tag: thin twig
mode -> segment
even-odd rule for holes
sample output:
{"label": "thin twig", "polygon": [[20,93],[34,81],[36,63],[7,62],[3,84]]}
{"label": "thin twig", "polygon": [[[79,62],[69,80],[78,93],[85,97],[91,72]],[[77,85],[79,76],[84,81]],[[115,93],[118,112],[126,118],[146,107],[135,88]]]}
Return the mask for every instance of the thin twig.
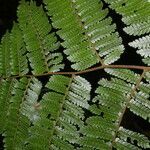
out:
{"label": "thin twig", "polygon": [[29,77],[39,77],[51,75],[76,75],[83,74],[99,70],[106,68],[119,69],[134,69],[141,70],[150,71],[150,67],[148,66],[142,66],[126,65],[104,65],[100,66],[92,68],[82,71],[65,72],[50,72],[41,74],[33,75],[20,75],[8,77],[1,77],[1,79],[14,78]]}

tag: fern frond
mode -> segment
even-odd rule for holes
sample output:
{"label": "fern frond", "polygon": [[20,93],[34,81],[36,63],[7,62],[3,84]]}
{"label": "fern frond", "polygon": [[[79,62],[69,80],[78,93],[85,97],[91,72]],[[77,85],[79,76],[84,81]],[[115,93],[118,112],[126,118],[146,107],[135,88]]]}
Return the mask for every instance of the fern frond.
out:
{"label": "fern frond", "polygon": [[130,142],[133,144],[137,143],[138,146],[144,148],[146,148],[150,146],[149,143],[149,141],[147,137],[143,136],[143,135],[129,130],[125,129],[122,127],[120,127],[119,130],[118,135],[120,138],[122,140],[126,142],[130,139]]}
{"label": "fern frond", "polygon": [[41,92],[42,85],[41,82],[36,79],[37,78],[32,78],[28,86],[28,88],[26,92],[25,101],[23,101],[23,103],[21,105],[21,110],[22,114],[26,116],[30,121],[31,122],[33,123],[37,121],[35,120],[38,120],[39,116],[38,111],[39,108],[38,107],[39,103],[38,105],[38,99]]}
{"label": "fern frond", "polygon": [[146,35],[148,36],[145,36],[134,41],[129,43],[129,45],[135,48],[139,48],[138,49],[137,53],[144,57],[143,62],[144,62],[149,65],[150,65],[150,35]]}
{"label": "fern frond", "polygon": [[8,110],[10,102],[11,93],[13,88],[14,88],[14,80],[9,80],[9,79],[7,80],[1,80],[0,83],[0,134],[2,134],[2,132],[3,132],[6,121],[6,115],[9,113]]}
{"label": "fern frond", "polygon": [[145,78],[148,83],[150,83],[150,72],[146,72],[145,74]]}
{"label": "fern frond", "polygon": [[71,0],[73,1],[67,0],[58,0],[52,1],[44,0],[44,2],[48,11],[48,15],[52,17],[52,21],[53,21],[52,25],[59,30],[57,33],[64,41],[61,45],[65,48],[64,53],[68,56],[67,58],[73,63],[72,68],[76,70],[83,70],[90,67],[99,62],[102,64],[110,64],[119,59],[120,56],[124,49],[124,48],[121,44],[121,39],[116,31],[115,32],[116,26],[112,22],[111,18],[107,18],[108,10],[102,10],[102,4],[97,0]]}
{"label": "fern frond", "polygon": [[[66,0],[43,0],[42,6],[38,6],[36,0],[21,0],[17,11],[18,22],[13,24],[11,31],[7,31],[2,38],[0,45],[0,133],[3,139],[3,144],[4,150],[110,150],[145,150],[150,149],[149,131],[143,129],[127,128],[129,124],[125,124],[126,115],[128,111],[133,115],[143,120],[148,124],[150,123],[150,67],[146,66],[120,65],[109,65],[119,59],[124,50],[121,37],[118,32],[113,20],[109,16],[110,13],[115,11],[120,15],[125,26],[124,30],[128,35],[141,36],[128,44],[137,49],[137,53],[143,57],[143,61],[146,65],[150,65],[150,0]],[[93,71],[104,70],[107,75],[104,79],[102,74],[95,91],[91,88],[91,84],[84,78],[79,76]],[[72,63],[71,67],[78,71],[64,72],[56,72],[64,68],[63,59],[63,55],[66,55],[68,60]],[[129,68],[143,70],[141,74],[129,70]],[[92,84],[95,86],[96,79],[94,79]],[[109,8],[104,9],[105,6]],[[95,65],[99,66],[93,67]]]}
{"label": "fern frond", "polygon": [[[150,96],[150,92],[148,91],[147,90],[150,89],[149,84],[149,83],[147,84],[141,83],[139,87],[139,89],[140,91],[136,93],[134,98],[131,99],[129,108],[130,108],[131,111],[137,115],[140,116],[146,120],[150,122],[150,102],[149,100]],[[147,89],[146,91],[145,88]]]}
{"label": "fern frond", "polygon": [[[150,116],[149,117],[150,111],[150,104],[149,100],[150,94],[149,90],[145,90],[150,88],[149,83],[143,83],[141,79],[144,79],[145,72],[140,76],[128,70],[114,69],[105,69],[110,73],[118,78],[113,78],[109,81],[105,79],[100,79],[99,86],[96,91],[97,95],[93,100],[94,104],[95,102],[99,103],[97,107],[95,104],[89,107],[94,116],[90,117],[85,121],[87,125],[82,127],[80,132],[84,134],[83,138],[80,139],[80,143],[84,149],[88,148],[95,149],[104,149],[115,148],[119,150],[124,149],[128,150],[129,149],[139,149],[150,148],[150,143],[147,137],[143,135],[126,129],[120,126],[124,113],[128,107],[132,112],[146,120],[149,120]],[[100,143],[100,145],[96,144],[94,146],[94,141],[98,141],[95,143]],[[128,138],[131,138],[129,143]],[[91,142],[90,142],[92,138],[93,144]],[[135,141],[138,145],[136,147]],[[137,80],[132,80],[133,78]]]}
{"label": "fern frond", "polygon": [[110,74],[116,77],[126,81],[130,83],[136,83],[136,82],[140,76],[137,74],[127,69],[112,69],[106,68],[105,71]]}
{"label": "fern frond", "polygon": [[65,76],[57,75],[53,75],[50,79],[46,86],[48,89],[49,87],[49,92],[45,93],[40,103],[40,107],[39,111],[40,117],[35,123],[34,126],[30,127],[29,131],[31,135],[27,140],[27,145],[28,149],[36,149],[41,150],[56,149],[69,150],[74,149],[75,144],[79,144],[77,142],[80,136],[79,129],[77,129],[84,125],[83,124],[84,114],[83,108],[88,108],[89,106],[87,101],[90,99],[90,93],[91,87],[89,83],[84,79],[78,76],[74,76],[70,78]]}
{"label": "fern frond", "polygon": [[25,43],[24,43],[21,31],[16,23],[15,23],[11,32],[10,37],[10,57],[11,73],[13,75],[22,75],[27,74],[29,70],[28,67],[27,57],[26,55],[27,51],[25,47]]}
{"label": "fern frond", "polygon": [[4,76],[4,77],[8,76],[7,77],[11,75],[10,65],[9,60],[10,62],[10,42],[9,44],[10,37],[8,32],[6,32],[6,33],[2,38],[0,48],[0,76]]}
{"label": "fern frond", "polygon": [[112,1],[108,0],[104,0],[108,3],[109,3],[111,8],[115,9],[117,13],[121,14],[123,16],[122,21],[128,26],[124,28],[124,31],[131,35],[142,35],[150,32],[150,14],[150,3],[148,1],[142,0],[134,0],[130,1],[126,0],[116,0]]}
{"label": "fern frond", "polygon": [[[150,82],[145,83],[144,84],[141,80],[138,86],[137,90],[139,90],[137,93],[136,91],[132,97],[131,96],[130,102],[128,107],[129,107],[131,111],[137,115],[141,116],[144,119],[150,121],[150,103],[148,99],[149,99],[150,95],[150,93],[148,89],[150,88],[149,83]],[[106,69],[105,68],[106,72],[110,73],[110,74],[122,79],[125,81],[128,81],[130,84],[133,83],[135,84],[132,84],[132,89],[135,88],[136,85],[135,85],[138,80],[139,77],[140,79],[139,75],[132,72],[128,70],[124,69]],[[143,79],[145,78],[147,81],[147,77],[144,77],[143,77]],[[123,74],[124,72],[124,76]],[[133,79],[134,77],[134,81]],[[119,88],[119,85],[118,86]]]}
{"label": "fern frond", "polygon": [[11,32],[12,33],[8,33],[8,31],[3,37],[0,48],[0,75],[4,77],[7,77],[11,75],[23,75],[27,73],[28,73],[28,66],[26,54],[26,50],[25,46],[20,29],[19,29],[17,24],[15,23]]}
{"label": "fern frond", "polygon": [[48,19],[42,8],[43,7],[37,7],[35,3],[34,2],[30,2],[30,4],[26,3],[27,2],[22,1],[18,9],[19,25],[22,31],[24,40],[28,51],[28,58],[30,62],[31,68],[34,70],[32,71],[34,74],[38,74],[46,72],[53,72],[58,71],[64,67],[64,64],[62,64],[63,57],[62,57],[61,53],[55,52],[59,47],[59,42],[57,42],[57,39],[54,33],[49,33],[51,30],[51,26],[48,21]]}
{"label": "fern frond", "polygon": [[5,136],[4,143],[5,143],[4,146],[7,150],[18,149],[22,149],[26,138],[27,138],[28,134],[28,129],[30,125],[29,119],[26,116],[22,115],[21,110],[21,103],[25,100],[25,96],[26,90],[27,89],[29,80],[27,78],[23,78],[19,81],[15,80],[14,88],[13,89],[11,92],[10,100],[8,109],[8,113],[6,115],[6,119],[7,119],[5,123],[3,136]]}

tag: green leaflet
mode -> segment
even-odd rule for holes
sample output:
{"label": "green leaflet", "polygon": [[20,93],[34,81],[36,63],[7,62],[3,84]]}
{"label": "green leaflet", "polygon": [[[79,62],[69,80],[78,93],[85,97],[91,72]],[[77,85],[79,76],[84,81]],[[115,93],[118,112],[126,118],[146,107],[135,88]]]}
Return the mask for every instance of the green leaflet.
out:
{"label": "green leaflet", "polygon": [[150,3],[145,0],[131,0],[133,1],[125,0],[116,0],[112,1],[108,0],[104,0],[108,3],[109,3],[111,8],[115,9],[117,13],[121,14],[123,16],[122,21],[128,26],[124,28],[124,31],[131,35],[142,35],[150,32]]}
{"label": "green leaflet", "polygon": [[[117,65],[113,63],[119,59],[124,50],[121,37],[117,31],[118,29],[110,17],[111,9],[113,9],[122,16],[122,20],[125,25],[124,31],[128,34],[139,37],[128,44],[137,50],[137,53],[143,57],[143,61],[146,65],[150,65],[150,33],[150,16],[150,3],[146,0],[105,0],[109,7],[105,9],[104,1],[96,0],[43,0],[42,6],[37,6],[36,1],[31,1],[21,0],[17,12],[18,22],[14,23],[11,31],[7,31],[1,40],[0,47],[0,131],[3,141],[5,150],[115,150],[142,150],[150,149],[149,131],[138,131],[127,128],[124,124],[124,118],[126,110],[144,120],[149,124],[150,122],[150,74],[149,67],[143,66],[135,66]],[[91,71],[99,71],[98,76],[100,80],[96,85],[96,79],[89,75]],[[142,75],[128,69],[122,68],[143,69]],[[72,63],[71,67],[80,72],[75,72],[70,70],[66,57]],[[104,69],[105,73],[99,70]],[[57,72],[63,69],[65,69],[61,72]]]}
{"label": "green leaflet", "polygon": [[55,75],[50,78],[50,79],[46,86],[50,91],[45,94],[40,102],[40,106],[39,115],[40,117],[34,125],[29,128],[29,133],[30,131],[31,135],[27,140],[27,148],[30,149],[46,150],[51,149],[56,149],[69,150],[74,149],[74,145],[77,144],[80,137],[80,133],[78,128],[82,127],[83,125],[84,113],[83,108],[86,109],[89,107],[88,102],[90,98],[90,93],[91,87],[89,83],[84,79],[78,76],[68,77],[59,75]]}
{"label": "green leaflet", "polygon": [[[5,117],[5,124],[1,124],[1,132],[5,138],[4,141],[6,149],[25,149],[32,150],[36,149],[40,150],[57,149],[67,150],[80,149],[80,150],[93,149],[109,149],[113,147],[119,150],[124,149],[133,149],[150,148],[150,143],[147,137],[143,135],[124,128],[119,125],[124,112],[127,107],[136,114],[149,121],[150,104],[148,99],[150,94],[150,88],[149,81],[150,83],[149,72],[144,73],[142,75],[146,82],[142,82],[140,76],[130,71],[114,69],[109,69],[109,73],[110,73],[117,77],[112,77],[110,81],[102,78],[99,82],[99,86],[96,91],[97,95],[93,100],[93,104],[89,105],[91,86],[85,79],[79,76],[74,76],[70,77],[59,75],[52,75],[46,85],[47,91],[39,102],[39,96],[41,92],[42,84],[35,78],[22,78],[19,80],[1,80],[0,89],[1,98],[0,101],[2,106],[0,110],[2,115],[0,119],[2,123]],[[85,119],[84,112],[86,110],[90,110],[93,115]],[[124,72],[128,73],[127,76],[121,77],[117,76]],[[132,79],[134,75],[137,81],[128,80],[129,75]],[[132,142],[127,142],[129,137]],[[138,147],[134,144],[136,140]]]}
{"label": "green leaflet", "polygon": [[0,118],[0,133],[1,133],[3,132],[6,121],[6,114],[8,114],[8,110],[10,102],[10,97],[12,93],[11,93],[15,83],[14,80],[1,80],[0,83],[0,115],[1,113]]}
{"label": "green leaflet", "polygon": [[150,64],[150,60],[149,55],[150,57],[149,46],[150,41],[149,39],[149,35],[145,35],[143,34],[149,34],[150,30],[150,4],[148,1],[142,0],[134,0],[130,1],[126,0],[118,0],[112,1],[104,0],[111,5],[109,7],[115,9],[116,12],[122,15],[122,20],[126,25],[126,27],[124,29],[125,32],[130,35],[139,36],[143,35],[145,36],[141,37],[132,42],[129,43],[129,45],[138,49],[137,53],[144,57],[143,61],[144,63],[149,65]]}
{"label": "green leaflet", "polygon": [[28,85],[28,89],[26,90],[26,94],[25,99],[26,99],[21,105],[21,111],[23,115],[27,116],[29,120],[33,123],[37,121],[35,120],[38,120],[39,116],[38,109],[38,99],[41,92],[42,85],[40,81],[39,82],[36,78],[32,78],[29,84]]}
{"label": "green leaflet", "polygon": [[115,30],[116,28],[111,19],[106,17],[108,13],[108,10],[102,10],[102,4],[97,0],[71,0],[73,1],[67,0],[60,0],[50,1],[44,0],[44,2],[48,11],[48,15],[52,17],[52,24],[55,28],[60,29],[57,33],[64,41],[61,45],[65,48],[64,53],[68,56],[67,58],[73,63],[72,68],[76,70],[83,70],[90,67],[99,62],[102,64],[110,64],[114,62],[119,59],[122,52],[124,48],[121,44],[121,39],[118,34]]}
{"label": "green leaflet", "polygon": [[22,34],[17,24],[14,24],[13,28],[11,32],[10,39],[10,57],[11,59],[10,64],[12,69],[11,70],[11,74],[14,75],[22,75],[27,74],[29,70],[28,68],[28,64],[26,55],[27,49],[26,51],[24,40],[23,42]]}
{"label": "green leaflet", "polygon": [[[149,82],[143,83],[145,82],[140,81],[140,83],[138,83],[138,87],[135,86],[140,78],[140,76],[128,70],[124,69],[105,69],[106,71],[114,76],[115,76],[125,81],[128,81],[129,83],[128,87],[129,85],[133,91],[134,90],[135,90],[134,93],[130,92],[132,93],[131,97],[128,95],[130,98],[130,104],[129,102],[128,106],[132,112],[142,117],[146,120],[150,121],[149,119],[150,115],[150,105],[149,98],[150,92],[149,92],[150,87]],[[115,85],[111,83],[111,88],[116,89],[119,91],[125,89],[124,92],[125,93],[130,93],[129,89],[128,91],[125,85],[121,83],[121,84],[116,83],[119,81],[115,81],[116,87],[115,86]],[[143,75],[142,79],[148,80],[146,74],[148,74],[147,72],[144,72],[144,77]],[[106,85],[110,87],[109,84],[105,84],[106,87]],[[133,78],[137,80],[135,82],[133,79]],[[120,85],[124,87],[122,87],[118,86]],[[148,76],[149,79],[149,74]],[[137,89],[134,89],[135,88]]]}
{"label": "green leaflet", "polygon": [[[141,77],[137,77],[137,75],[132,72],[128,70],[114,69],[106,69],[111,73],[119,78],[113,78],[109,81],[105,79],[101,79],[99,82],[99,86],[96,91],[97,95],[93,100],[93,102],[97,102],[98,106],[94,104],[89,107],[94,116],[90,117],[86,120],[87,125],[82,127],[81,132],[85,135],[79,140],[84,149],[89,148],[94,150],[95,149],[99,150],[100,148],[105,149],[110,149],[115,148],[118,150],[126,150],[130,149],[131,150],[136,149],[150,148],[150,144],[149,139],[145,136],[139,133],[134,132],[121,127],[121,121],[127,107],[134,113],[138,115],[144,119],[149,121],[150,117],[150,102],[149,100],[150,94],[149,90],[150,86],[148,82],[144,83],[141,81],[145,74],[144,72]],[[132,77],[135,76],[136,82],[129,80],[128,76]],[[131,142],[127,142],[129,137]],[[124,75],[125,76],[121,75],[124,71]],[[135,142],[138,142],[136,147]],[[125,72],[129,74],[125,74]]]}
{"label": "green leaflet", "polygon": [[16,149],[24,149],[24,147],[25,141],[29,134],[28,131],[30,124],[35,122],[39,116],[35,106],[37,104],[37,100],[40,93],[41,88],[41,84],[38,80],[34,78],[30,79],[24,78],[19,79],[21,80],[2,80],[0,86],[1,99],[0,101],[1,107],[0,111],[1,117],[0,115],[1,128],[0,132],[4,134],[2,135],[6,138],[4,140],[5,146],[4,144],[5,149],[9,150]]}
{"label": "green leaflet", "polygon": [[130,130],[125,129],[121,127],[119,129],[119,133],[118,134],[121,139],[125,141],[127,141],[127,138],[130,137],[131,141],[131,142],[133,145],[135,141],[137,141],[137,145],[141,147],[146,148],[150,146],[149,143],[148,137],[147,139],[145,136],[144,136],[138,133],[130,131]]}
{"label": "green leaflet", "polygon": [[59,48],[59,42],[57,42],[57,39],[54,33],[49,33],[51,30],[51,26],[48,21],[48,19],[45,13],[41,7],[37,7],[35,3],[34,2],[30,2],[30,4],[26,3],[27,2],[22,1],[18,9],[18,15],[19,25],[22,31],[24,40],[26,45],[26,47],[29,53],[27,54],[28,58],[29,59],[33,74],[40,74],[46,72],[53,72],[58,71],[64,67],[62,63],[63,58],[61,54],[61,53],[54,52]]}
{"label": "green leaflet", "polygon": [[134,41],[129,43],[129,45],[135,48],[139,48],[138,49],[137,53],[144,57],[143,62],[146,64],[150,65],[150,35],[146,35],[148,36],[143,36],[143,37],[138,39]]}
{"label": "green leaflet", "polygon": [[10,62],[9,64],[10,56],[10,43],[8,43],[9,41],[9,33],[7,32],[3,37],[1,41],[0,50],[0,76],[10,76],[11,73],[10,68]]}
{"label": "green leaflet", "polygon": [[20,29],[19,29],[17,24],[15,23],[11,32],[12,33],[6,33],[2,40],[0,48],[0,72],[1,76],[6,77],[10,76],[11,75],[23,75],[27,73],[28,73],[28,67],[26,54],[26,50],[25,46]]}
{"label": "green leaflet", "polygon": [[4,145],[5,149],[9,150],[16,149],[22,149],[23,147],[23,145],[28,134],[28,128],[30,124],[28,118],[23,115],[22,114],[20,110],[20,106],[23,101],[24,101],[25,97],[25,92],[28,84],[28,80],[25,78],[23,78],[19,81],[16,80],[13,88],[10,95],[9,96],[10,101],[9,102],[9,106],[7,111],[5,114],[6,119],[4,127],[3,136],[5,137],[4,142],[5,143]]}
{"label": "green leaflet", "polygon": [[135,73],[130,71],[131,70],[123,69],[112,69],[106,68],[105,71],[110,74],[116,77],[121,79],[130,83],[134,83],[134,85],[140,76],[139,75]]}

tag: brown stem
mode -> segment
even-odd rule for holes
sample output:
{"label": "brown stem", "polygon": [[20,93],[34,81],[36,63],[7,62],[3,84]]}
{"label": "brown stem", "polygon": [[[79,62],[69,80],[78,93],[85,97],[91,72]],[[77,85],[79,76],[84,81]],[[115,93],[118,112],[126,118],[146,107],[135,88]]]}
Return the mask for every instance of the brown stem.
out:
{"label": "brown stem", "polygon": [[116,68],[129,69],[134,69],[141,70],[150,71],[150,67],[148,66],[141,66],[127,65],[104,65],[104,68]]}
{"label": "brown stem", "polygon": [[150,67],[148,66],[142,66],[126,65],[103,65],[101,66],[92,68],[82,71],[66,72],[50,72],[42,74],[32,75],[27,75],[17,76],[5,77],[1,77],[1,79],[13,78],[28,77],[38,77],[52,75],[76,75],[83,74],[99,70],[106,68],[119,69],[119,68],[122,69],[135,69],[139,70],[150,71]]}

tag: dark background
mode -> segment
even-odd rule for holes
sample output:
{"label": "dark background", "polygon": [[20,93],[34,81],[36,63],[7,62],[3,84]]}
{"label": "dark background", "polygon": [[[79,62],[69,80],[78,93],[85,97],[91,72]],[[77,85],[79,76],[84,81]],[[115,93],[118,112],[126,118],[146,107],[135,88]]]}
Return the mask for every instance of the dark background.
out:
{"label": "dark background", "polygon": [[[117,29],[119,33],[123,40],[123,43],[125,47],[125,51],[120,60],[116,62],[115,63],[115,64],[134,65],[144,65],[141,60],[141,56],[136,53],[136,50],[128,46],[128,43],[136,39],[137,37],[127,35],[123,30],[123,27],[125,27],[121,20],[121,16],[115,13],[115,11],[111,10],[110,10],[108,15],[112,17],[114,21],[117,25]],[[11,30],[12,26],[14,21],[17,21],[16,10],[17,12],[17,7],[19,3],[19,0],[0,0],[0,39],[5,34],[6,30]],[[134,131],[137,131],[150,137],[150,126],[146,121],[141,118],[136,116],[128,110],[127,110],[124,116],[124,118],[122,122],[122,126],[123,126]],[[85,78],[92,84],[93,90],[93,92],[96,88],[97,87],[97,83],[102,77],[109,78],[109,76],[102,70],[98,71],[91,72],[87,74],[81,75]],[[65,71],[72,71],[72,69],[70,67],[70,62],[67,61],[67,59],[65,59],[66,67],[65,66]],[[3,150],[3,138],[4,137],[0,136],[0,150]],[[42,77],[38,79],[42,80],[41,81],[45,82],[49,79],[48,78]],[[38,5],[42,4],[42,0],[37,0]],[[106,8],[109,6],[106,4],[104,4],[104,8]],[[140,73],[142,72],[138,70],[134,70],[138,73]],[[94,97],[94,94],[91,96]],[[88,112],[87,115],[88,117]]]}

